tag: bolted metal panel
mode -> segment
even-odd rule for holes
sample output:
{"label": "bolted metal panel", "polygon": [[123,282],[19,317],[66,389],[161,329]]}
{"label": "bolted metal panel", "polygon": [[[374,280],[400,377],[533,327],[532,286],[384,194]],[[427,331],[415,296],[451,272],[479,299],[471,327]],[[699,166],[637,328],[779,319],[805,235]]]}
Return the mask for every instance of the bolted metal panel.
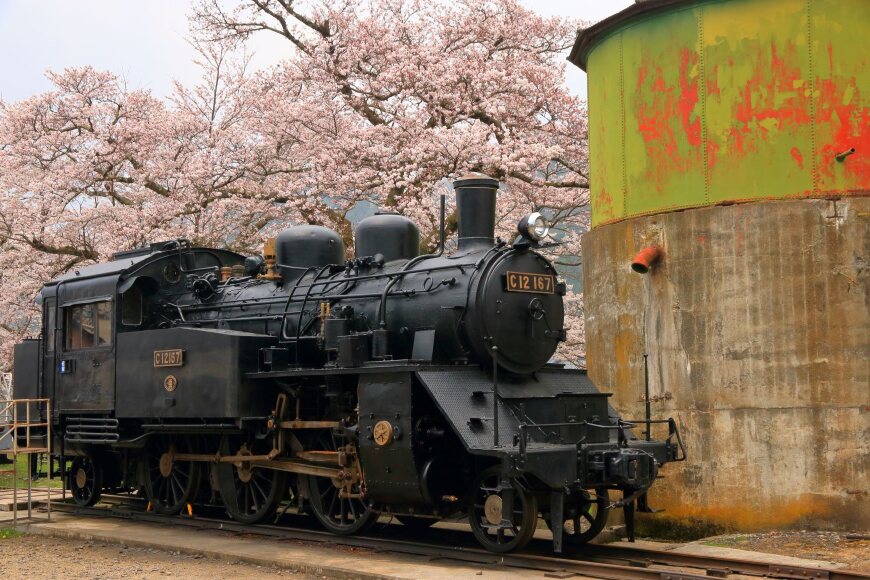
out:
{"label": "bolted metal panel", "polygon": [[[362,376],[359,383],[360,453],[370,500],[403,505],[425,504],[420,479],[420,470],[414,448],[414,410],[412,404],[413,376],[409,373],[382,373]],[[375,430],[379,423],[390,425],[390,439],[379,443],[375,438]]]}
{"label": "bolted metal panel", "polygon": [[[164,419],[189,418],[196,419],[209,418],[262,417],[268,414],[276,396],[265,387],[253,385],[244,378],[245,373],[256,370],[259,350],[275,346],[276,337],[231,330],[178,327],[119,333],[117,337],[117,388],[115,400],[115,417],[120,418],[136,418],[159,417]],[[157,366],[158,353],[178,350],[183,351],[175,366]]]}
{"label": "bolted metal panel", "polygon": [[[597,420],[607,421],[607,406],[604,400],[595,400],[595,396],[605,398],[582,370],[553,368],[541,370],[533,376],[503,380],[499,385],[499,441],[511,449],[513,437],[519,433],[519,423],[530,421],[525,412],[534,414],[535,401],[562,399],[561,405],[541,404],[546,411],[572,412],[579,417],[584,413],[589,417],[595,408],[600,416]],[[479,368],[458,366],[447,370],[423,370],[416,373],[421,383],[450,422],[457,434],[470,451],[492,450],[494,425],[492,414],[492,379]],[[535,417],[541,423],[567,421],[565,416]],[[521,413],[517,412],[513,405],[529,406]],[[587,404],[583,411],[574,407],[578,405]]]}
{"label": "bolted metal panel", "polygon": [[664,207],[680,207],[704,202],[703,138],[698,101],[698,87],[700,68],[697,49],[699,30],[699,9],[687,9],[670,14],[666,26],[648,25],[630,28],[622,34],[625,116],[624,161],[625,201],[622,215],[637,215],[656,211]]}
{"label": "bolted metal panel", "polygon": [[[589,152],[591,160],[590,174],[593,208],[593,225],[598,222],[609,222],[624,216],[625,192],[624,141],[625,137],[623,84],[621,59],[622,55],[621,37],[597,50],[595,61],[589,64],[588,102],[589,108]],[[597,162],[598,158],[607,162]]]}
{"label": "bolted metal panel", "polygon": [[870,185],[870,65],[859,45],[870,23],[870,3],[863,0],[758,0],[663,2],[638,5],[581,33],[571,60],[589,71],[589,121],[593,226],[641,215],[714,204],[756,200],[867,194]]}

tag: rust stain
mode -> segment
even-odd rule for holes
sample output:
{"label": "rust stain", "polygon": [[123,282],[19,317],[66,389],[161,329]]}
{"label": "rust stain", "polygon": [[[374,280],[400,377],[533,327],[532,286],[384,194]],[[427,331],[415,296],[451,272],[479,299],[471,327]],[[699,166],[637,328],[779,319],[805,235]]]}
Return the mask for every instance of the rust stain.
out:
{"label": "rust stain", "polygon": [[634,328],[634,318],[628,315],[619,316],[619,328],[614,337],[614,343],[615,384],[620,385],[631,384],[632,382],[630,359],[632,354],[637,351],[637,334]]}
{"label": "rust stain", "polygon": [[681,120],[683,129],[690,145],[697,148],[702,145],[701,132],[701,118],[693,112],[698,102],[698,77],[690,78],[690,70],[698,65],[698,53],[687,48],[683,48],[680,52],[680,71],[679,75],[680,93],[677,105]]}
{"label": "rust stain", "polygon": [[614,210],[612,197],[605,188],[600,189],[596,198],[596,204],[594,208],[597,215],[597,219],[604,221],[610,220],[614,218]]}
{"label": "rust stain", "polygon": [[795,161],[799,169],[803,169],[804,167],[803,155],[802,154],[798,147],[793,147],[790,152],[792,157]]}
{"label": "rust stain", "polygon": [[644,142],[647,155],[651,161],[646,175],[661,193],[672,173],[684,173],[701,166],[701,149],[702,143],[701,118],[696,109],[699,99],[699,80],[696,71],[699,57],[696,51],[685,48],[680,50],[680,67],[677,84],[669,84],[665,79],[665,72],[661,65],[652,66],[646,61],[637,68],[638,95],[645,95],[637,104],[635,111],[637,128]]}
{"label": "rust stain", "polygon": [[719,87],[718,80],[719,67],[718,64],[712,67],[712,69],[707,72],[706,87],[707,98],[716,97],[721,99],[721,91]]}
{"label": "rust stain", "polygon": [[[762,509],[753,509],[748,504],[742,509],[735,509],[735,503],[719,503],[703,506],[678,500],[669,502],[667,498],[651,499],[666,510],[659,518],[673,522],[677,525],[688,526],[700,520],[729,528],[734,528],[745,531],[768,530],[793,526],[806,519],[830,516],[833,511],[827,501],[817,495],[804,494],[795,498],[774,500]],[[746,494],[744,489],[740,495]]]}
{"label": "rust stain", "polygon": [[[831,140],[823,143],[819,152],[819,163],[820,179],[825,183],[835,184],[835,176],[838,166],[842,168],[853,187],[870,188],[870,107],[860,105],[865,101],[855,77],[841,77],[833,76],[828,79],[820,79],[818,83],[819,99],[817,122],[821,127],[836,127]],[[836,161],[836,155],[853,147],[857,151],[843,162]]]}
{"label": "rust stain", "polygon": [[744,155],[757,150],[756,136],[766,142],[770,136],[769,121],[780,131],[787,127],[806,125],[811,122],[809,101],[810,96],[806,90],[799,90],[803,85],[801,66],[801,55],[795,42],[789,42],[783,47],[778,47],[775,43],[771,43],[769,52],[764,51],[760,46],[756,55],[753,74],[743,87],[743,99],[735,105],[734,117],[738,124],[731,130],[731,136],[735,138],[734,145],[734,152]]}

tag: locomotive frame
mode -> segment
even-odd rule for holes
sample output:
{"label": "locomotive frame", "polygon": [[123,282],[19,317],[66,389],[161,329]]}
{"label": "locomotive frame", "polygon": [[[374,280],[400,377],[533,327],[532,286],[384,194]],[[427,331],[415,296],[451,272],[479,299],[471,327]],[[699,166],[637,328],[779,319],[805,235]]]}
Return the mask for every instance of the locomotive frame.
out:
{"label": "locomotive frame", "polygon": [[[547,229],[538,213],[522,220],[518,239],[511,244],[494,239],[497,181],[475,174],[455,182],[459,233],[458,250],[445,254],[443,197],[440,251],[418,257],[419,233],[406,217],[381,214],[362,221],[357,229],[356,258],[345,261],[343,244],[335,232],[312,226],[293,227],[268,243],[262,256],[247,257],[224,250],[192,247],[182,239],[116,255],[111,262],[81,268],[46,284],[40,296],[43,310],[42,337],[15,346],[15,397],[52,397],[53,448],[73,461],[65,479],[77,503],[91,505],[108,489],[141,489],[157,513],[174,514],[198,503],[221,503],[235,520],[251,524],[271,518],[290,490],[299,506],[333,533],[361,533],[383,513],[395,515],[405,525],[421,528],[447,517],[467,516],[476,537],[488,550],[502,552],[521,548],[530,540],[541,514],[552,529],[557,552],[565,541],[582,544],[602,531],[610,508],[624,507],[632,537],[634,508],[646,509],[645,494],[663,464],[686,457],[674,420],[645,421],[647,437],[640,441],[583,371],[548,362],[564,337],[562,301],[566,286],[538,249]],[[668,428],[664,440],[651,440],[651,429],[660,422]],[[609,490],[622,490],[623,499],[611,501]]]}

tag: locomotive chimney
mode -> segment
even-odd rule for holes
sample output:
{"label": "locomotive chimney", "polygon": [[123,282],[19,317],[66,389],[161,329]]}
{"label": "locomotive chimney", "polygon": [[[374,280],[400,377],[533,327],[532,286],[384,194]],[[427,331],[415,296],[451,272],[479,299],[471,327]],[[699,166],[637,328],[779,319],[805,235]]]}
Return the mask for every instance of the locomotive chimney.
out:
{"label": "locomotive chimney", "polygon": [[499,185],[498,180],[479,173],[470,173],[453,182],[456,197],[458,225],[458,250],[466,250],[482,246],[492,246],[494,242],[496,195]]}

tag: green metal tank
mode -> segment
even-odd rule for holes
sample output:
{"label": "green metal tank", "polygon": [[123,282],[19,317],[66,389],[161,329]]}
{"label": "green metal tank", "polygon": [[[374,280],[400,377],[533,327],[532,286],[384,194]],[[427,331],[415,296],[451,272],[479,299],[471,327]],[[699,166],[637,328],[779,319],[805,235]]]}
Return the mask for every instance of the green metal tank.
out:
{"label": "green metal tank", "polygon": [[[643,417],[643,353],[648,353],[653,413],[679,417],[691,455],[680,471],[670,470],[651,500],[668,511],[645,521],[701,530],[809,527],[865,529],[870,521],[870,49],[870,0],[639,0],[636,4],[580,33],[569,60],[588,72],[592,229],[583,239],[588,374],[600,387],[614,391],[617,407]],[[636,253],[653,245],[661,254],[645,275],[629,268]]]}

